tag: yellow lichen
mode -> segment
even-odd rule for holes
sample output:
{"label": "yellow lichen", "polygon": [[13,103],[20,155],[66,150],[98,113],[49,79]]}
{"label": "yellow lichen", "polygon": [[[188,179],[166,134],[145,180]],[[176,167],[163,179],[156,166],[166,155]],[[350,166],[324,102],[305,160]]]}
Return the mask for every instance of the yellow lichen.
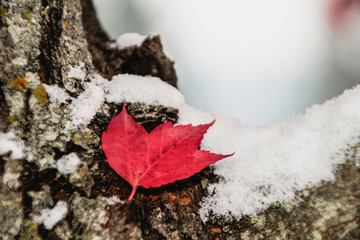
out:
{"label": "yellow lichen", "polygon": [[17,90],[21,90],[22,88],[26,88],[27,84],[27,81],[25,77],[23,76],[21,76],[17,75],[16,80],[15,78],[12,82],[12,87]]}
{"label": "yellow lichen", "polygon": [[70,28],[69,24],[66,22],[64,22],[64,25],[67,30],[71,29]]}
{"label": "yellow lichen", "polygon": [[30,239],[34,240],[38,240],[43,239],[38,235],[38,231],[39,225],[38,223],[31,222],[33,221],[28,220],[25,224],[25,228],[22,229],[20,235],[19,240],[26,240]]}
{"label": "yellow lichen", "polygon": [[74,8],[73,7],[73,3],[70,1],[67,2],[67,7],[70,9]]}
{"label": "yellow lichen", "polygon": [[10,15],[6,9],[2,6],[0,6],[0,14],[5,17],[9,17]]}
{"label": "yellow lichen", "polygon": [[26,227],[30,227],[36,230],[37,230],[39,225],[38,224],[33,222],[29,220],[28,220],[25,225]]}
{"label": "yellow lichen", "polygon": [[26,7],[24,14],[29,23],[32,21],[32,13],[31,9],[27,8]]}
{"label": "yellow lichen", "polygon": [[9,124],[13,123],[14,121],[15,123],[16,117],[14,115],[10,115],[6,118],[6,122]]}
{"label": "yellow lichen", "polygon": [[41,102],[43,103],[47,103],[48,101],[48,99],[45,87],[41,84],[36,87],[35,88],[33,91],[34,96]]}
{"label": "yellow lichen", "polygon": [[85,143],[88,145],[92,144],[92,142],[93,138],[91,136],[87,135],[85,135],[84,138]]}
{"label": "yellow lichen", "polygon": [[81,134],[75,133],[73,136],[73,140],[75,144],[79,144],[79,143],[82,139],[83,138],[79,135]]}

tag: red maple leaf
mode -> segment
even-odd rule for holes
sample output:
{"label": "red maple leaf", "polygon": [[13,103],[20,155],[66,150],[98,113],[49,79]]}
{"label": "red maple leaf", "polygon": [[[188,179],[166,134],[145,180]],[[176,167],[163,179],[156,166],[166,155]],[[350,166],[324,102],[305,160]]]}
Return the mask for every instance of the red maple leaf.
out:
{"label": "red maple leaf", "polygon": [[108,162],[111,168],[118,174],[131,184],[133,188],[128,200],[132,199],[136,191],[137,187],[141,186],[145,188],[157,187],[183,179],[187,178],[200,171],[204,168],[226,157],[232,156],[234,154],[224,155],[211,153],[207,151],[197,150],[208,128],[213,125],[215,121],[210,123],[196,126],[188,125],[180,125],[174,126],[170,121],[156,127],[150,134],[128,114],[124,105],[122,112],[112,120],[110,122],[106,132],[102,134],[102,148],[105,153]]}

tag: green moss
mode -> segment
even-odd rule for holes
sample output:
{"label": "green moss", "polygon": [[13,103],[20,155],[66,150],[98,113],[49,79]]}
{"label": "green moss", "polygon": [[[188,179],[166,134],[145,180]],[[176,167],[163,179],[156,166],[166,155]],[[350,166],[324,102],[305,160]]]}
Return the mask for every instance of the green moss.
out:
{"label": "green moss", "polygon": [[231,229],[229,225],[225,225],[227,226],[224,226],[222,230],[224,231],[222,232],[229,233],[231,234],[232,233]]}
{"label": "green moss", "polygon": [[45,87],[41,84],[37,86],[33,91],[33,93],[37,100],[43,103],[47,103],[48,101],[48,99]]}
{"label": "green moss", "polygon": [[254,214],[255,215],[251,215],[250,222],[252,224],[256,224],[258,220],[258,216]]}
{"label": "green moss", "polygon": [[271,208],[280,208],[281,206],[280,202],[276,202],[271,204]]}

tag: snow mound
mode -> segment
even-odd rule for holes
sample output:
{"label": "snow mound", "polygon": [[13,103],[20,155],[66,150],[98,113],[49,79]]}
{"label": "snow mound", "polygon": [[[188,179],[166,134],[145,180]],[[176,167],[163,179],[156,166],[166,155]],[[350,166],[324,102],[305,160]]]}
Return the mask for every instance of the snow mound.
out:
{"label": "snow mound", "polygon": [[124,102],[141,102],[150,105],[159,105],[168,106],[179,107],[185,103],[184,97],[177,89],[162,81],[158,77],[145,76],[147,77],[132,75],[125,74],[121,74],[113,77],[111,81],[106,85],[104,89],[106,94],[106,101],[109,102],[119,103]]}
{"label": "snow mound", "polygon": [[214,172],[223,178],[220,182],[209,186],[208,192],[213,194],[203,200],[200,212],[202,219],[206,221],[211,210],[215,216],[225,216],[230,213],[237,218],[257,213],[265,209],[275,202],[294,199],[296,191],[319,184],[323,181],[334,180],[333,168],[335,164],[343,163],[346,159],[345,155],[349,148],[359,142],[360,130],[360,101],[360,85],[351,90],[347,90],[340,96],[328,101],[322,105],[315,105],[308,109],[304,115],[293,116],[281,123],[261,126],[250,126],[243,124],[237,120],[215,113],[208,114],[202,113],[186,106],[180,109],[180,123],[186,123],[193,122],[197,123],[216,119],[216,123],[209,130],[202,143],[202,148],[217,153],[230,153],[235,151],[235,155],[214,164]]}

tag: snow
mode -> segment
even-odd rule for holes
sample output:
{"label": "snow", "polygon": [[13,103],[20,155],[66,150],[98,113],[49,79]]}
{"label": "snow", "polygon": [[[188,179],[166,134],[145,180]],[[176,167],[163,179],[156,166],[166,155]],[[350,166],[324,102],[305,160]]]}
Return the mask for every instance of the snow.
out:
{"label": "snow", "polygon": [[103,89],[101,85],[100,86],[94,83],[85,83],[84,85],[85,91],[72,101],[70,108],[72,111],[72,116],[73,118],[71,123],[66,128],[72,129],[76,128],[80,124],[85,124],[85,125],[89,124],[92,119],[95,115],[97,111],[100,107],[104,100],[104,93]]}
{"label": "snow", "polygon": [[43,209],[40,216],[34,216],[33,220],[38,223],[43,223],[44,227],[48,230],[52,229],[54,225],[65,217],[68,211],[68,207],[66,202],[64,201],[58,201],[53,209]]}
{"label": "snow", "polygon": [[58,102],[65,103],[69,101],[72,103],[68,106],[72,111],[72,121],[67,123],[65,127],[65,132],[72,129],[76,129],[78,125],[83,124],[88,125],[92,119],[95,115],[97,110],[101,105],[104,101],[104,94],[103,85],[107,83],[108,81],[97,74],[92,76],[92,82],[84,82],[86,74],[82,69],[84,69],[84,63],[80,63],[80,65],[74,67],[70,66],[70,70],[68,74],[68,78],[74,78],[81,79],[84,83],[83,82],[84,91],[76,98],[71,97],[64,89],[56,85],[52,85],[42,84],[45,88],[50,101],[51,102]]}
{"label": "snow", "polygon": [[76,153],[70,153],[70,154],[62,156],[61,158],[57,160],[56,165],[56,167],[60,173],[65,174],[70,174],[76,171],[77,168],[80,163],[80,160]]}
{"label": "snow", "polygon": [[84,81],[86,74],[84,70],[85,64],[86,63],[80,62],[78,66],[72,67],[74,66],[70,66],[69,65],[70,69],[67,75],[70,78],[80,79],[80,80]]}
{"label": "snow", "polygon": [[9,157],[11,159],[21,159],[25,157],[25,154],[26,150],[25,145],[23,141],[17,141],[15,136],[13,133],[9,132],[7,133],[0,133],[0,155],[4,155],[10,152],[12,152],[11,153]]}
{"label": "snow", "polygon": [[133,75],[121,74],[120,75],[114,76],[110,82],[105,86],[106,100],[109,102],[119,103],[124,102],[142,102],[151,105],[161,105],[168,106],[179,107],[185,103],[184,97],[177,89],[162,81],[158,77],[145,76],[147,77]]}
{"label": "snow", "polygon": [[120,50],[124,49],[128,47],[135,46],[140,47],[145,39],[148,37],[137,33],[124,33],[118,37],[115,43],[110,44],[111,49],[112,48],[116,48]]}
{"label": "snow", "polygon": [[308,109],[304,115],[292,116],[282,123],[260,126],[249,126],[237,120],[215,113],[202,113],[188,106],[183,106],[180,110],[180,123],[194,123],[209,122],[216,118],[216,123],[206,134],[201,146],[204,149],[217,153],[231,153],[235,151],[235,155],[214,164],[214,173],[221,177],[220,182],[209,186],[208,192],[213,194],[203,200],[200,212],[202,219],[206,222],[210,210],[215,216],[225,216],[230,213],[237,218],[244,216],[258,213],[277,201],[281,202],[295,198],[295,191],[320,184],[324,180],[334,180],[333,168],[335,164],[345,162],[345,154],[350,146],[354,146],[359,140],[360,132],[360,109],[355,106],[360,106],[360,85],[353,89],[347,90],[340,96],[328,101],[322,105],[315,105]]}
{"label": "snow", "polygon": [[94,82],[84,84],[85,91],[72,101],[71,105],[73,120],[65,127],[68,129],[74,129],[80,124],[88,125],[104,101],[117,103],[126,102],[140,102],[155,105],[159,105],[179,107],[185,102],[183,95],[175,88],[165,83],[158,78],[149,76],[144,77],[140,76],[125,74],[120,74],[115,76],[109,81],[97,75],[94,78]]}
{"label": "snow", "polygon": [[45,87],[48,97],[49,95],[49,101],[51,102],[55,102],[66,103],[67,100],[71,99],[71,98],[65,90],[54,84],[54,85],[41,84]]}
{"label": "snow", "polygon": [[202,219],[206,221],[210,211],[217,216],[226,216],[230,213],[236,218],[261,212],[275,202],[283,202],[295,198],[295,192],[302,189],[320,184],[323,180],[327,181],[334,179],[334,165],[344,162],[346,153],[349,147],[354,145],[359,141],[360,127],[360,85],[321,105],[315,105],[306,110],[306,114],[289,117],[286,121],[274,124],[258,126],[250,126],[232,118],[214,112],[210,113],[204,113],[186,104],[184,98],[177,89],[163,82],[159,78],[128,75],[116,75],[110,82],[96,75],[92,82],[85,84],[85,91],[70,105],[73,110],[73,121],[77,124],[88,124],[104,101],[117,103],[124,102],[141,102],[147,104],[159,104],[179,108],[179,124],[191,123],[195,125],[202,123],[209,123],[216,118],[216,123],[210,128],[201,145],[202,149],[222,154],[229,154],[235,152],[235,155],[214,164],[214,172],[221,177],[219,183],[211,184],[208,189],[210,195],[202,201],[200,212]]}
{"label": "snow", "polygon": [[[50,102],[60,102],[65,103],[70,100],[72,101],[69,107],[71,109],[72,120],[67,123],[64,130],[65,132],[69,130],[75,129],[81,124],[85,125],[89,124],[104,101],[117,103],[126,102],[139,102],[154,105],[172,106],[177,108],[184,104],[185,102],[184,96],[175,88],[160,80],[159,78],[150,76],[141,76],[126,74],[120,74],[115,76],[109,81],[97,74],[90,76],[92,82],[83,82],[84,91],[76,98],[70,97],[65,90],[55,85],[49,85],[43,84],[46,89]],[[81,78],[85,73],[79,71],[85,66],[77,66],[71,69],[76,69],[76,75],[75,70],[71,70],[73,77]]]}
{"label": "snow", "polygon": [[108,205],[113,205],[117,203],[121,203],[122,204],[126,202],[121,200],[120,200],[118,196],[113,196],[109,198],[106,198],[106,201]]}

